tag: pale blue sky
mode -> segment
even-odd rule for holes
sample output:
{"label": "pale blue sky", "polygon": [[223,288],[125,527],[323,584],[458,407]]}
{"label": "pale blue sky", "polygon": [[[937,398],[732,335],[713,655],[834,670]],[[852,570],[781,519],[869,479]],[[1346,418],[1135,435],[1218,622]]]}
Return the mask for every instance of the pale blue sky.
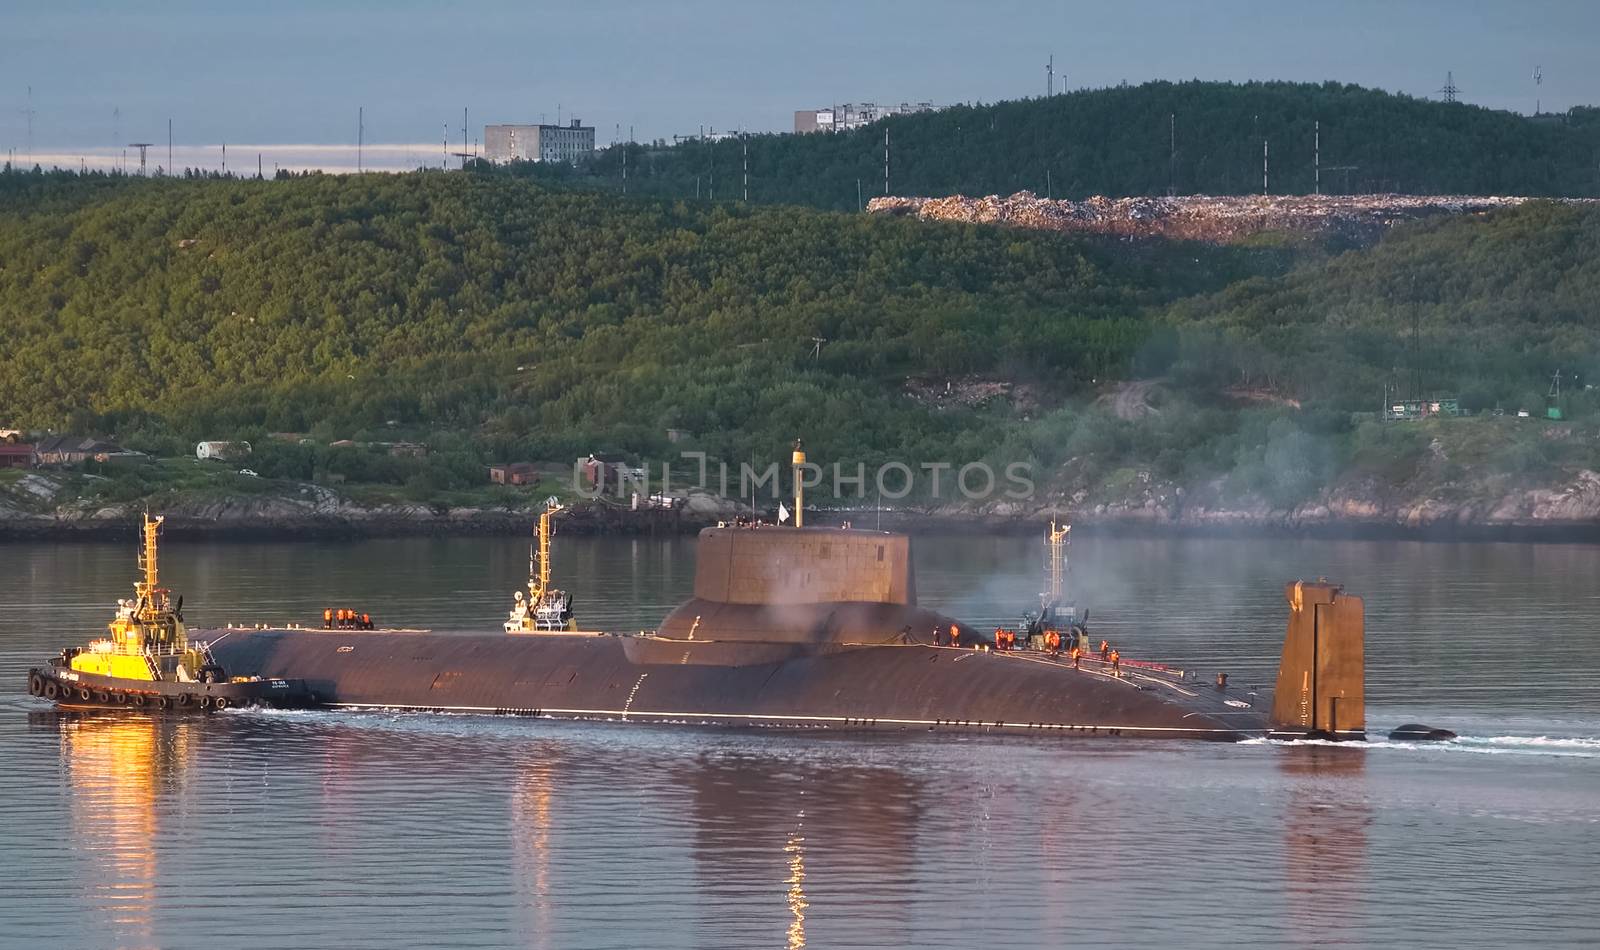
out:
{"label": "pale blue sky", "polygon": [[[1154,78],[1337,80],[1431,96],[1452,69],[1467,102],[1531,112],[1537,94],[1547,110],[1600,101],[1600,2],[1448,2],[1119,0],[1115,2],[760,2],[598,2],[564,5],[496,0],[446,4],[411,2],[106,2],[6,0],[0,13],[0,149],[26,149],[26,86],[33,85],[34,150],[108,148],[139,139],[165,143],[168,116],[180,143],[354,143],[357,106],[366,106],[367,141],[438,143],[447,121],[457,142],[465,105],[477,136],[485,122],[554,121],[557,109],[596,125],[601,145],[632,124],[641,140],[713,127],[786,131],[794,110],[839,101],[989,101],[1043,93],[1045,59],[1054,52],[1058,75],[1072,88]],[[1537,93],[1530,74],[1541,64],[1545,80]]]}

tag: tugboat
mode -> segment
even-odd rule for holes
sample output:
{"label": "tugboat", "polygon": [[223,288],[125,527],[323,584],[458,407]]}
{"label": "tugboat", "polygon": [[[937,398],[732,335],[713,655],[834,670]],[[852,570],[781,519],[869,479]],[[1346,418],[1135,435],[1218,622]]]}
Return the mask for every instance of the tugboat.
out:
{"label": "tugboat", "polygon": [[139,563],[143,577],[135,583],[135,597],[118,600],[116,614],[108,625],[108,636],[93,640],[87,646],[66,648],[43,669],[29,669],[29,693],[64,706],[90,706],[164,710],[223,710],[231,707],[261,705],[283,708],[313,706],[317,700],[301,680],[255,676],[230,676],[214,657],[210,643],[189,640],[182,613],[183,597],[172,600],[171,591],[160,585],[157,544],[164,517],[144,515]]}
{"label": "tugboat", "polygon": [[507,633],[517,634],[559,631],[571,631],[576,629],[571,597],[565,590],[552,588],[550,584],[550,546],[553,516],[565,509],[553,495],[547,501],[537,525],[537,549],[530,549],[529,575],[526,598],[521,590],[513,591],[514,604],[503,627]]}
{"label": "tugboat", "polygon": [[1041,605],[1038,613],[1025,613],[1022,619],[1025,645],[1032,650],[1070,651],[1075,647],[1086,653],[1089,649],[1087,626],[1087,610],[1080,619],[1075,602],[1065,599],[1064,577],[1066,568],[1066,549],[1069,539],[1070,525],[1059,525],[1052,519],[1047,537],[1048,557],[1048,589],[1039,596]]}

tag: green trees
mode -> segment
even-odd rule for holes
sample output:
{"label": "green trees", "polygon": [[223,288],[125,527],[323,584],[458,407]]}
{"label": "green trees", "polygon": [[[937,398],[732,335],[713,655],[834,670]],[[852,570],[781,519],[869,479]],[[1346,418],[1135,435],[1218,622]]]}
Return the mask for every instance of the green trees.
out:
{"label": "green trees", "polygon": [[[1568,416],[1592,413],[1600,275],[1600,211],[1552,205],[1402,226],[1372,247],[1335,254],[1310,244],[1220,247],[1157,241],[1131,243],[782,207],[722,205],[549,189],[513,176],[429,172],[398,176],[166,180],[0,173],[0,409],[7,424],[110,434],[165,454],[187,454],[198,439],[249,438],[263,449],[253,466],[264,475],[303,479],[323,474],[393,485],[419,501],[475,484],[485,461],[573,458],[597,450],[668,459],[689,447],[736,461],[804,435],[815,457],[841,460],[1026,458],[1089,478],[1135,468],[1168,480],[1217,480],[1286,505],[1341,466],[1414,450],[1353,430],[1349,414],[1376,411],[1388,386],[1459,392],[1468,408],[1531,408],[1556,368],[1579,385]],[[1097,399],[1108,380],[1165,376],[1161,412],[1136,421],[1114,419]],[[325,448],[337,439],[426,441],[436,450],[425,463]],[[1023,384],[1027,398],[936,399],[945,382],[969,377]],[[268,446],[267,432],[309,433],[322,449]],[[668,444],[667,428],[694,433],[692,444]]]}
{"label": "green trees", "polygon": [[741,197],[743,180],[729,187],[748,156],[751,200],[855,211],[859,190],[865,200],[882,193],[884,129],[891,131],[891,191],[898,195],[1009,194],[1023,189],[1059,197],[1183,194],[1244,194],[1262,191],[1262,141],[1269,143],[1269,189],[1276,194],[1311,193],[1317,186],[1318,145],[1323,193],[1503,194],[1553,196],[1599,196],[1600,123],[1589,108],[1536,119],[1472,106],[1421,100],[1341,83],[1252,82],[1241,84],[1192,81],[1086,90],[1047,98],[954,107],[890,119],[848,134],[754,135],[744,140],[612,147],[583,167],[527,165],[494,173],[534,177],[557,187],[620,190],[623,151],[627,152],[629,194],[690,198],[709,194],[713,171],[720,182],[713,197],[724,201]]}
{"label": "green trees", "polygon": [[[314,176],[282,180],[84,180],[84,196],[49,176],[0,176],[13,201],[0,226],[0,402],[24,425],[104,429],[133,420],[182,440],[229,437],[247,431],[312,431],[332,439],[380,427],[493,434],[501,451],[558,457],[606,448],[643,452],[663,448],[666,427],[687,429],[738,457],[745,445],[786,443],[800,418],[829,418],[828,451],[887,450],[956,426],[899,397],[905,377],[1006,371],[1040,376],[1065,394],[1086,379],[1125,371],[1147,334],[1150,313],[1183,293],[1218,287],[1239,268],[1237,250],[1181,249],[1135,261],[1107,245],[972,227],[938,226],[789,209],[710,206],[548,190],[515,179],[421,173],[387,178]],[[1217,261],[1213,276],[1199,273],[1198,258]],[[1197,262],[1169,269],[1167,258]]]}

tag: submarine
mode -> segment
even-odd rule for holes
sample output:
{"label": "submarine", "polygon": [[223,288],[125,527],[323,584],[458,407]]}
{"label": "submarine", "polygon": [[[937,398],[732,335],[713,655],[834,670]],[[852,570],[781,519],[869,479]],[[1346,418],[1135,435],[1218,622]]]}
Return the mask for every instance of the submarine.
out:
{"label": "submarine", "polygon": [[[1365,739],[1362,599],[1326,582],[1293,582],[1284,589],[1289,618],[1275,690],[1258,690],[1155,663],[1127,660],[1089,648],[1081,625],[1060,630],[1059,604],[1048,602],[1025,631],[984,631],[918,604],[910,538],[904,534],[839,527],[804,527],[799,503],[795,525],[727,524],[702,529],[698,537],[693,596],[667,614],[653,632],[617,633],[579,629],[568,593],[549,586],[551,518],[561,510],[553,501],[539,519],[527,593],[518,590],[502,631],[437,631],[295,627],[231,627],[205,634],[218,663],[304,684],[323,706],[685,725],[1084,737],[1130,737],[1234,741],[1257,737]],[[1059,557],[1051,591],[1059,596]]]}

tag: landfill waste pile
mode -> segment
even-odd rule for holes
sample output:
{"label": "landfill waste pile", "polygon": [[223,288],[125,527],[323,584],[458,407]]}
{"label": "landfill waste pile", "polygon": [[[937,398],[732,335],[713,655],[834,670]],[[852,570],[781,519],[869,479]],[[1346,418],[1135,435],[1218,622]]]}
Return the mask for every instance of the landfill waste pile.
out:
{"label": "landfill waste pile", "polygon": [[1142,197],[1109,198],[1097,195],[1082,201],[1043,199],[1026,190],[1007,197],[876,197],[867,205],[869,213],[915,216],[922,220],[946,220],[1005,225],[1023,228],[1132,237],[1156,237],[1228,243],[1267,231],[1346,236],[1365,241],[1400,222],[1439,215],[1479,214],[1536,200],[1553,200],[1569,204],[1600,204],[1600,199],[1543,199],[1485,196],[1424,196],[1393,194],[1345,195],[1282,195]]}

